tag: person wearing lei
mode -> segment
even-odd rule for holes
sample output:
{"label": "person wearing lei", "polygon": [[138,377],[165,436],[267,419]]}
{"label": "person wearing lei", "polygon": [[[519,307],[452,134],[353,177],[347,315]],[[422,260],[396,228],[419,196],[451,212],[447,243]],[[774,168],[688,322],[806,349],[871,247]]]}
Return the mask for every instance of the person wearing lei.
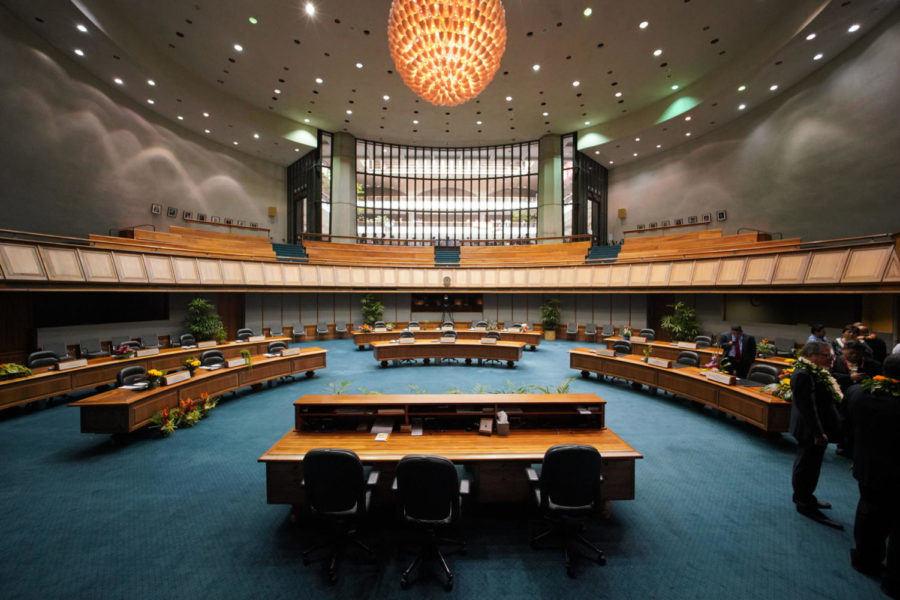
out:
{"label": "person wearing lei", "polygon": [[843,529],[843,525],[827,517],[821,510],[831,508],[830,504],[817,499],[815,493],[826,448],[829,442],[836,442],[840,432],[840,419],[835,405],[843,400],[843,395],[837,382],[828,371],[834,360],[834,351],[830,344],[814,341],[805,345],[801,350],[790,377],[791,405],[790,431],[797,441],[797,455],[793,466],[792,477],[793,499],[798,513],[835,529]]}

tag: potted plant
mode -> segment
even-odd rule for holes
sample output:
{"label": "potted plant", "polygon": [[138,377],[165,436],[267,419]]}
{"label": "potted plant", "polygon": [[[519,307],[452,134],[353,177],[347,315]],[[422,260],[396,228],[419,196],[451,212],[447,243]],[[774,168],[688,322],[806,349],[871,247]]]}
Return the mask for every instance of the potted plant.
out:
{"label": "potted plant", "polygon": [[621,333],[622,337],[626,340],[630,340],[632,333],[631,327],[626,326],[621,329]]}
{"label": "potted plant", "polygon": [[373,325],[377,321],[382,320],[384,307],[382,302],[373,294],[366,294],[361,300],[363,319],[365,324]]}
{"label": "potted plant", "polygon": [[560,300],[557,298],[550,298],[543,303],[541,307],[541,322],[543,326],[545,340],[556,340],[556,328],[558,325],[561,317],[560,310]]}
{"label": "potted plant", "polygon": [[757,345],[757,350],[760,357],[765,358],[773,356],[775,353],[775,348],[774,344],[770,340],[763,338]]}
{"label": "potted plant", "polygon": [[661,320],[661,328],[671,333],[673,341],[693,341],[695,337],[699,334],[700,329],[699,324],[696,318],[696,310],[683,301],[679,301],[674,304],[668,306],[674,310],[672,315],[663,316]]}
{"label": "potted plant", "polygon": [[31,370],[25,366],[14,363],[7,363],[3,364],[0,364],[0,380],[11,379],[21,377],[26,377],[32,374]]}
{"label": "potted plant", "polygon": [[197,369],[202,363],[195,357],[189,357],[184,360],[183,364],[188,371],[191,377],[194,376]]}
{"label": "potted plant", "polygon": [[188,304],[187,315],[185,321],[185,326],[194,336],[197,341],[215,340],[224,341],[225,337],[224,325],[213,304],[202,298],[196,298]]}

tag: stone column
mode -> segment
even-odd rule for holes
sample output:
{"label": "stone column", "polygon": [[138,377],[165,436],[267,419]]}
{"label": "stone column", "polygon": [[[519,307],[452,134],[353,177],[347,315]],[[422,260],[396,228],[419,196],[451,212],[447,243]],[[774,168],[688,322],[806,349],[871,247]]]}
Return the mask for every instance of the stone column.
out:
{"label": "stone column", "polygon": [[538,237],[553,237],[562,235],[562,200],[561,195],[562,178],[561,135],[548,134],[539,139],[539,173],[538,196]]}
{"label": "stone column", "polygon": [[[337,236],[356,236],[356,139],[347,132],[335,132],[333,136],[331,227],[331,234]],[[339,243],[354,243],[350,239],[333,239]]]}

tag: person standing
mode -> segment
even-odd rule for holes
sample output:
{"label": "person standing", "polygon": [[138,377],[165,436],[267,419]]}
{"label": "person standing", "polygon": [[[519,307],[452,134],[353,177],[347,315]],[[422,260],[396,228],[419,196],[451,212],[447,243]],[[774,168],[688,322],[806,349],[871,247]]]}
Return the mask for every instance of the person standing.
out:
{"label": "person standing", "polygon": [[861,572],[876,576],[881,573],[882,561],[886,559],[882,583],[883,591],[893,598],[900,598],[900,434],[900,354],[891,354],[883,362],[884,376],[876,377],[850,388],[845,398],[856,436],[854,454],[853,475],[857,479],[860,493],[854,524],[855,547],[850,551],[852,567]]}
{"label": "person standing", "polygon": [[754,337],[743,333],[741,325],[733,325],[730,332],[724,332],[718,336],[718,344],[723,350],[723,356],[731,357],[736,367],[736,375],[741,378],[745,378],[751,365],[756,357],[756,342]]}
{"label": "person standing", "polygon": [[830,504],[817,499],[815,493],[826,448],[829,441],[836,441],[840,431],[840,418],[834,405],[843,399],[840,387],[829,372],[834,360],[834,353],[830,344],[814,342],[805,345],[801,350],[790,379],[791,401],[790,431],[797,441],[797,453],[792,472],[793,501],[799,513],[834,529],[844,529],[841,524],[827,517],[821,510],[831,508]]}
{"label": "person standing", "polygon": [[[855,340],[845,342],[841,356],[837,356],[831,370],[832,375],[841,387],[842,392],[846,392],[851,385],[864,381],[882,373],[882,364],[865,354],[865,346],[862,342]],[[839,412],[843,420],[842,426],[842,439],[838,444],[836,453],[841,456],[852,457],[853,449],[854,431],[849,419],[846,403],[840,403]]]}
{"label": "person standing", "polygon": [[887,348],[885,342],[879,338],[874,334],[870,334],[868,327],[861,323],[855,323],[859,331],[859,340],[863,342],[870,349],[872,358],[879,362],[883,362],[887,354]]}
{"label": "person standing", "polygon": [[815,324],[811,326],[811,333],[807,340],[807,343],[814,342],[818,342],[831,343],[826,336],[825,328],[823,324]]}

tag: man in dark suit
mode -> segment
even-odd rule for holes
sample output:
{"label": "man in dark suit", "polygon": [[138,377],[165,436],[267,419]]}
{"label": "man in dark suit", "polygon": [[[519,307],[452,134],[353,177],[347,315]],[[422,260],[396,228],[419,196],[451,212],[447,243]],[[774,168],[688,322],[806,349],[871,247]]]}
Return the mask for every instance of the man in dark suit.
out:
{"label": "man in dark suit", "polygon": [[723,350],[723,356],[731,357],[736,367],[736,375],[741,378],[745,378],[751,365],[756,357],[756,342],[754,337],[743,333],[741,325],[733,325],[730,332],[725,332],[719,335],[718,340],[718,344]]}
{"label": "man in dark suit", "polygon": [[883,362],[887,355],[887,347],[884,341],[879,338],[875,335],[870,333],[868,327],[861,323],[856,323],[859,331],[859,335],[858,339],[863,342],[870,349],[872,357],[879,362]]}
{"label": "man in dark suit", "polygon": [[[865,354],[865,346],[861,341],[851,340],[844,343],[841,355],[837,357],[831,370],[842,391],[846,391],[851,385],[873,377],[882,373],[882,364]],[[839,412],[844,421],[842,428],[842,439],[838,446],[836,451],[838,455],[850,457],[853,453],[854,432],[849,420],[846,401],[839,404]]]}
{"label": "man in dark suit", "polygon": [[[881,573],[882,561],[887,558],[882,581],[882,589],[891,597],[900,599],[900,434],[900,397],[885,392],[873,393],[867,392],[858,384],[848,390],[845,399],[856,436],[854,455],[853,474],[858,481],[860,496],[855,518],[854,535],[856,546],[851,552],[851,562],[854,568],[864,573],[876,576]],[[900,381],[900,353],[887,356],[883,365],[885,377]]]}
{"label": "man in dark suit", "polygon": [[834,353],[830,344],[818,342],[805,344],[800,353],[802,359],[793,364],[795,368],[790,380],[792,399],[790,422],[790,431],[797,441],[798,447],[792,475],[793,500],[799,513],[816,521],[837,529],[844,529],[841,524],[826,517],[820,510],[831,508],[831,504],[817,500],[815,494],[823,458],[829,440],[836,441],[840,431],[840,419],[835,406],[834,393],[829,384],[815,375],[815,370],[810,364],[827,372],[834,361]]}

